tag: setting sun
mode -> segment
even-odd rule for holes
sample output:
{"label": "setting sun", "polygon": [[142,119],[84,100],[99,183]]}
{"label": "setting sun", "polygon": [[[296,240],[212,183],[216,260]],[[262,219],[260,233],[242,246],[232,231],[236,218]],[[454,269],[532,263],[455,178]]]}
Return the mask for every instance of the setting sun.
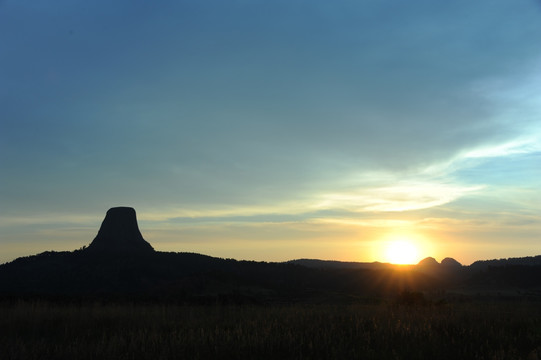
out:
{"label": "setting sun", "polygon": [[385,251],[386,262],[387,261],[394,264],[413,264],[418,262],[419,253],[417,248],[411,241],[402,240],[389,242],[386,246]]}

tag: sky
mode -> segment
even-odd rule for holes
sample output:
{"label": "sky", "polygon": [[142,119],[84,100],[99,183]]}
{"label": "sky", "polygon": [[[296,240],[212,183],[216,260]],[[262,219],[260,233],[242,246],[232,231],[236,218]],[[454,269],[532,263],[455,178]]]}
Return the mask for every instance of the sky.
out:
{"label": "sky", "polygon": [[311,258],[350,261],[388,261],[389,244],[400,242],[414,245],[417,259],[452,257],[466,265],[480,259],[541,255],[541,2],[537,0],[361,0],[160,0],[56,0],[52,1],[0,0],[0,263],[49,250],[74,250],[92,242],[109,207],[134,206],[143,236],[156,250],[201,253],[217,257],[265,261]]}

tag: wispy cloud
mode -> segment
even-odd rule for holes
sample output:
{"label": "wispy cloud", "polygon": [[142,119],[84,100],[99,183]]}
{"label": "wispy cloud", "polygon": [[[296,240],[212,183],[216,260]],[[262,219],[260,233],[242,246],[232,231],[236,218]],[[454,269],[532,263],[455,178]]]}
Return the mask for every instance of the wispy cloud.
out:
{"label": "wispy cloud", "polygon": [[323,201],[318,205],[322,208],[346,208],[356,212],[367,211],[386,212],[407,211],[423,209],[444,205],[470,193],[481,190],[483,186],[463,186],[444,184],[413,182],[409,182],[401,183],[399,182],[395,185],[372,188],[364,188],[360,191],[349,193],[344,193],[325,195]]}
{"label": "wispy cloud", "polygon": [[541,151],[541,134],[538,136],[530,136],[529,138],[517,139],[507,142],[490,146],[485,146],[475,149],[470,150],[465,153],[461,157],[468,159],[469,158],[482,158],[505,157],[522,154],[527,154]]}

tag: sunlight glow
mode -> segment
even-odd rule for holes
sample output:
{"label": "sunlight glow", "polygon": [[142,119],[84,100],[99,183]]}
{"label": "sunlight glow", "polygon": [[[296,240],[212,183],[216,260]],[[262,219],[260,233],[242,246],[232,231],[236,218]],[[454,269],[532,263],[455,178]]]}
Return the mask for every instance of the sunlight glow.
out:
{"label": "sunlight glow", "polygon": [[419,253],[417,247],[411,242],[406,240],[390,241],[386,246],[385,253],[386,261],[395,264],[413,264],[418,262]]}

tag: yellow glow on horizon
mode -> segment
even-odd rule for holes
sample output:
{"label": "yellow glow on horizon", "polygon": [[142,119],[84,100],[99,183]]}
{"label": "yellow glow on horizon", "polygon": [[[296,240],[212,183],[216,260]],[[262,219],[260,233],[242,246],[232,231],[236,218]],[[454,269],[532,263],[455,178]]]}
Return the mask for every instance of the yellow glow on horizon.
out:
{"label": "yellow glow on horizon", "polygon": [[385,247],[385,257],[388,262],[395,264],[414,264],[418,262],[419,254],[417,247],[413,242],[406,240],[398,240],[396,241],[392,241],[387,243]]}

